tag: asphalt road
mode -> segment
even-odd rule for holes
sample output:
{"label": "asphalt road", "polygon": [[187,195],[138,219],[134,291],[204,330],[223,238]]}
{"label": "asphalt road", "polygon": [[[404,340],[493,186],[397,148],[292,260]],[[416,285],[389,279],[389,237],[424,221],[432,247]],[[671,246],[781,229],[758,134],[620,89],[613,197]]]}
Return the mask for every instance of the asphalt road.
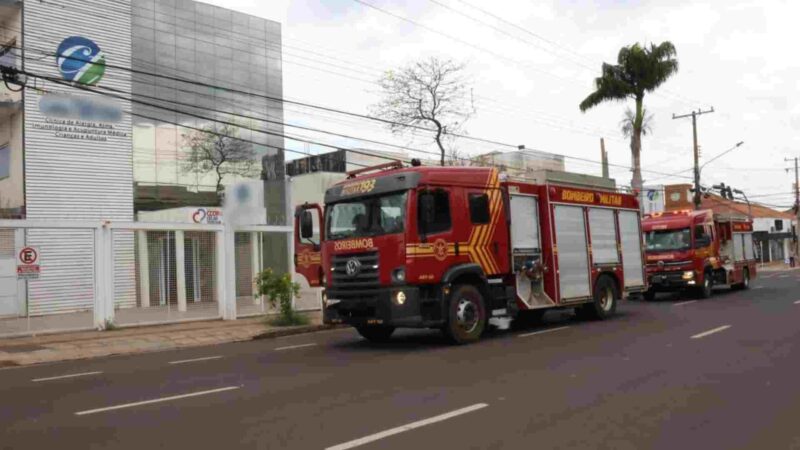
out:
{"label": "asphalt road", "polygon": [[642,449],[646,448],[771,449],[800,448],[800,309],[799,272],[770,274],[757,280],[750,291],[719,291],[710,300],[660,298],[653,302],[623,302],[616,318],[604,322],[580,321],[565,313],[548,313],[543,324],[523,330],[496,332],[473,346],[451,347],[434,331],[401,331],[390,345],[369,344],[350,329],[235,344],[0,370],[0,448],[26,449],[277,448],[308,449],[556,449]]}

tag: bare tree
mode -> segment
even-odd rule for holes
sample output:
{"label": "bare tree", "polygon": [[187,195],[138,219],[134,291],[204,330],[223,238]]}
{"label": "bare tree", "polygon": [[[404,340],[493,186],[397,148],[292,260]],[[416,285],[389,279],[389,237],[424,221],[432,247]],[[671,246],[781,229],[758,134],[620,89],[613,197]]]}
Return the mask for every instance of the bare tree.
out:
{"label": "bare tree", "polygon": [[464,76],[464,65],[450,60],[442,60],[432,57],[411,64],[395,71],[390,69],[379,81],[383,96],[382,100],[370,108],[373,115],[391,122],[390,128],[393,133],[401,133],[417,127],[431,128],[435,133],[434,141],[441,152],[441,165],[444,166],[447,152],[444,140],[448,133],[456,133],[474,111],[470,99],[470,90]]}
{"label": "bare tree", "polygon": [[223,189],[222,181],[225,175],[237,175],[247,177],[257,175],[256,154],[251,143],[238,138],[238,128],[229,124],[214,123],[205,127],[201,130],[194,130],[183,135],[188,151],[184,164],[184,172],[203,175],[212,172],[216,175],[216,193],[221,196]]}

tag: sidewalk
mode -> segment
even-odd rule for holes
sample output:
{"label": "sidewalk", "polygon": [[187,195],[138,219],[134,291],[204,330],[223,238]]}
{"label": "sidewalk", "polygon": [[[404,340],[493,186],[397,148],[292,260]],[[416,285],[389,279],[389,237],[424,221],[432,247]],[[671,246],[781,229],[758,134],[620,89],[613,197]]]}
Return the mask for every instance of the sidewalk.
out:
{"label": "sidewalk", "polygon": [[759,263],[757,267],[758,271],[763,272],[774,272],[781,271],[800,270],[800,265],[794,268],[789,267],[789,265],[782,262],[772,262],[763,264]]}
{"label": "sidewalk", "polygon": [[32,337],[0,339],[0,367],[17,366],[48,362],[82,359],[113,355],[131,354],[250,340],[257,337],[264,338],[297,334],[331,328],[321,324],[321,312],[305,313],[311,320],[309,325],[293,327],[271,327],[264,324],[262,317],[225,321],[219,320],[102,331],[75,332]]}

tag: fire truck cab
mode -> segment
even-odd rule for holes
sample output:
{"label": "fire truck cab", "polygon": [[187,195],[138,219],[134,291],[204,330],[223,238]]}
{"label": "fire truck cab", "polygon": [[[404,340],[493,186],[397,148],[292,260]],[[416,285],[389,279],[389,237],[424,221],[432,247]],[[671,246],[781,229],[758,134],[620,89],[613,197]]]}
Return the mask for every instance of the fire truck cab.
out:
{"label": "fire truck cab", "polygon": [[[440,328],[455,344],[478,340],[490,321],[501,326],[519,315],[541,315],[547,308],[574,308],[581,316],[603,318],[614,314],[618,301],[628,293],[646,290],[638,199],[628,194],[582,187],[504,180],[495,168],[461,167],[404,167],[398,163],[375,168],[374,172],[359,171],[326,191],[323,223],[322,264],[325,279],[324,322],[352,324],[367,340],[386,341],[397,327]],[[309,233],[314,209],[307,207],[298,213],[301,231]]]}
{"label": "fire truck cab", "polygon": [[752,236],[753,222],[746,216],[727,214],[716,214],[710,210],[682,210],[645,215],[642,223],[645,235],[649,289],[645,294],[645,299],[652,300],[657,292],[692,291],[701,298],[709,298],[715,285],[726,285],[740,289],[747,289],[756,274],[757,267]]}

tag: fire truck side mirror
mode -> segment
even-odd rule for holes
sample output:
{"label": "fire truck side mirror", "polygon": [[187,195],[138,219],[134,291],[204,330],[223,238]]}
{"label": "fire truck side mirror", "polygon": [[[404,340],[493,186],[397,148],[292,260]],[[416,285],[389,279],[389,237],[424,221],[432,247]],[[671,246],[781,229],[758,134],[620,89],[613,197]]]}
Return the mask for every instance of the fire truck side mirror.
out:
{"label": "fire truck side mirror", "polygon": [[300,219],[300,230],[301,238],[305,239],[309,239],[313,237],[313,220],[312,216],[311,211],[306,209],[302,211]]}

